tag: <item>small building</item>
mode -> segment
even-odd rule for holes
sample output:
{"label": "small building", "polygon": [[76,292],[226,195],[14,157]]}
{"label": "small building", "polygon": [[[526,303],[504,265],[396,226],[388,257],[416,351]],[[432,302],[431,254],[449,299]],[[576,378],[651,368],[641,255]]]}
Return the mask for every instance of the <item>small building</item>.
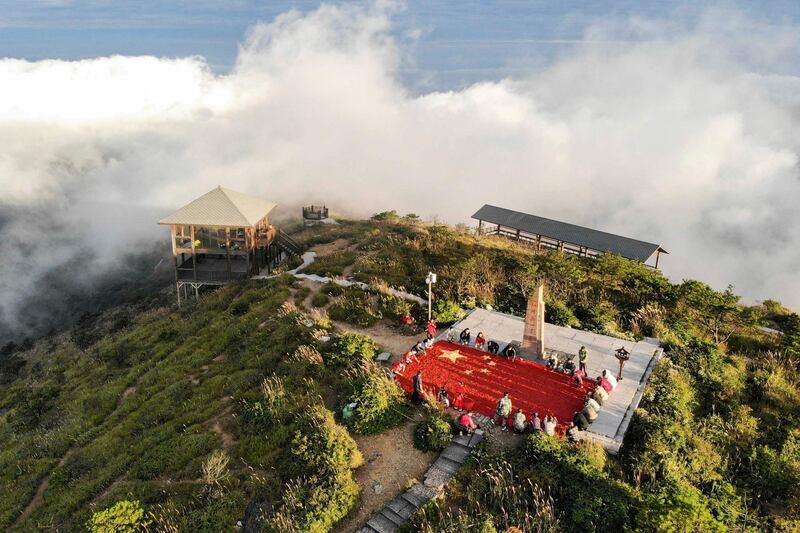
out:
{"label": "small building", "polygon": [[325,206],[311,205],[302,207],[302,214],[304,226],[311,226],[319,224],[328,219],[329,209]]}
{"label": "small building", "polygon": [[[660,255],[670,253],[660,245],[617,235],[589,228],[490,205],[486,204],[471,217],[478,220],[478,233],[486,235],[490,234],[505,236],[533,246],[538,250],[557,250],[583,257],[597,257],[605,253],[617,254],[628,259],[640,262],[657,269]],[[654,255],[655,259],[654,264],[647,264]]]}
{"label": "small building", "polygon": [[262,273],[267,274],[288,255],[301,255],[302,249],[300,245],[270,223],[269,216],[276,204],[256,197],[221,187],[217,187],[161,220],[159,224],[170,226],[179,302],[181,289],[193,288],[196,294],[202,285],[221,285],[229,281],[245,279]]}

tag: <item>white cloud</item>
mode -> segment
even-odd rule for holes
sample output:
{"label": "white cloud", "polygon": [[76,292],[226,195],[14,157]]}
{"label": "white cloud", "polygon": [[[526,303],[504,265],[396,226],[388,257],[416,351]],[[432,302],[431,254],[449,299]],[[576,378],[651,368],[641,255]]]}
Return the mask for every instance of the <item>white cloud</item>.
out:
{"label": "white cloud", "polygon": [[[792,39],[779,37],[771,48],[768,31],[741,17],[716,34],[708,18],[686,31],[675,31],[676,21],[617,21],[592,28],[586,40],[612,42],[619,34],[635,34],[640,43],[608,47],[587,47],[545,69],[514,80],[482,83],[457,91],[413,95],[399,80],[400,53],[389,35],[390,14],[380,6],[365,8],[324,6],[306,15],[293,11],[250,30],[232,73],[215,76],[201,58],[112,57],[74,62],[0,60],[0,200],[16,215],[46,209],[56,227],[70,219],[69,234],[81,238],[81,220],[93,217],[85,202],[106,201],[175,207],[220,183],[284,202],[323,202],[362,216],[390,208],[462,222],[485,201],[662,243],[674,253],[662,263],[673,278],[696,277],[722,287],[730,282],[751,298],[774,297],[799,306],[800,288],[794,274],[800,255],[800,234],[794,208],[800,191],[797,169],[798,153],[797,77],[752,71],[752,60],[760,55],[773,62]],[[2,295],[0,303],[7,316],[41,273],[13,254],[0,257]],[[121,220],[121,229],[108,228],[118,246],[140,237],[163,236],[155,225],[132,225]],[[0,239],[13,242],[20,224],[0,222]],[[752,42],[744,55],[735,34]],[[35,237],[46,244],[53,232],[40,232]],[[96,240],[91,234],[82,241],[89,246]]]}

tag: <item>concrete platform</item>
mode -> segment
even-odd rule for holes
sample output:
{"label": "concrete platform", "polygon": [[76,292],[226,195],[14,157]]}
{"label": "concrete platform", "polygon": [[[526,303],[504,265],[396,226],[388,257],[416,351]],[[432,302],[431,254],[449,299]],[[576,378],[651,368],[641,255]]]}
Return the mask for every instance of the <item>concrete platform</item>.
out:
{"label": "concrete platform", "polygon": [[[624,340],[591,332],[544,323],[544,349],[575,355],[574,363],[578,364],[577,353],[581,346],[585,346],[588,352],[587,367],[589,378],[595,378],[605,369],[617,376],[619,364],[614,355],[615,350],[623,346],[632,353],[623,370],[623,379],[612,392],[603,407],[597,419],[584,434],[584,438],[596,440],[612,453],[618,451],[634,410],[638,407],[642,391],[662,350],[658,339],[646,338],[637,342]],[[508,343],[514,341],[521,344],[525,319],[503,313],[476,308],[465,318],[454,326],[457,332],[469,326],[474,338],[481,331],[488,340],[494,340],[500,344],[501,349]],[[537,363],[543,360],[530,359]]]}

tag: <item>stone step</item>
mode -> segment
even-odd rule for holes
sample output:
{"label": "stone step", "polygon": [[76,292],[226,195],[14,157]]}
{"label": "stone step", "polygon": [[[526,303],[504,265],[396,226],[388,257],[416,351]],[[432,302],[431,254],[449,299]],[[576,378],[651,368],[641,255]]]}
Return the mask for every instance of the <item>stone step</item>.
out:
{"label": "stone step", "polygon": [[476,430],[472,435],[469,442],[469,447],[474,448],[483,440],[484,434],[483,430]]}
{"label": "stone step", "polygon": [[399,528],[403,524],[407,521],[404,518],[387,506],[385,506],[379,513],[392,522]]}
{"label": "stone step", "polygon": [[401,499],[402,499],[409,503],[413,508],[417,509],[421,506],[427,501],[421,496],[417,493],[409,490],[401,495]]}
{"label": "stone step", "polygon": [[466,461],[470,454],[470,449],[463,445],[457,444],[453,444],[441,452],[440,456],[453,461],[461,465]]}
{"label": "stone step", "polygon": [[399,497],[394,500],[390,501],[387,505],[391,510],[404,519],[408,519],[415,513],[417,508],[412,505],[408,502]]}
{"label": "stone step", "polygon": [[470,435],[458,435],[458,434],[453,437],[452,442],[452,443],[468,448],[469,443],[470,439]]}
{"label": "stone step", "polygon": [[424,483],[425,486],[435,490],[440,490],[454,477],[454,473],[443,469],[433,465],[427,472],[425,476]]}
{"label": "stone step", "polygon": [[381,514],[374,515],[368,520],[367,525],[375,530],[379,533],[393,533],[398,530],[398,525],[393,522],[386,517]]}
{"label": "stone step", "polygon": [[360,529],[359,529],[358,533],[379,533],[378,531],[371,527],[367,525],[365,525]]}
{"label": "stone step", "polygon": [[442,454],[433,464],[433,466],[438,468],[453,475],[454,475],[460,470],[461,464],[457,462],[446,457]]}
{"label": "stone step", "polygon": [[423,503],[425,503],[430,500],[434,498],[438,493],[438,491],[430,488],[421,483],[417,483],[407,491],[413,493],[420,497]]}

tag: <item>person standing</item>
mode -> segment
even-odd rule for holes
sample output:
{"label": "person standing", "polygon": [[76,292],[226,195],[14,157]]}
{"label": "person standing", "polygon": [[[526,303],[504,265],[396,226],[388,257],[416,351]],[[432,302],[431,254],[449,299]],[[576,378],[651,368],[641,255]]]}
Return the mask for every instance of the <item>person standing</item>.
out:
{"label": "person standing", "polygon": [[509,392],[504,392],[503,396],[498,401],[496,409],[496,413],[493,419],[493,423],[497,424],[498,417],[502,422],[501,431],[506,431],[507,422],[512,410],[512,402],[509,395]]}
{"label": "person standing", "polygon": [[465,389],[463,381],[459,381],[455,387],[454,392],[453,407],[458,411],[463,411],[464,407]]}
{"label": "person standing", "polygon": [[461,344],[464,345],[469,345],[471,341],[471,333],[469,329],[470,328],[465,328],[460,334],[459,339]]}
{"label": "person standing", "polygon": [[557,422],[557,418],[552,415],[546,415],[544,422],[544,431],[547,435],[551,436],[555,436],[556,432]]}
{"label": "person standing", "polygon": [[542,422],[539,416],[538,412],[534,412],[534,415],[531,421],[530,428],[531,428],[531,432],[535,432],[542,431]]}
{"label": "person standing", "polygon": [[579,350],[579,369],[583,371],[585,375],[587,371],[586,363],[588,358],[588,353],[584,345]]}
{"label": "person standing", "polygon": [[521,434],[525,432],[527,425],[525,414],[520,407],[515,415],[514,420],[514,433]]}
{"label": "person standing", "polygon": [[431,337],[435,337],[437,328],[436,323],[433,319],[432,319],[427,322],[426,327],[426,333]]}
{"label": "person standing", "polygon": [[413,392],[412,393],[411,400],[415,403],[419,403],[422,401],[423,393],[423,384],[422,373],[419,369],[416,374],[413,376],[412,381]]}

